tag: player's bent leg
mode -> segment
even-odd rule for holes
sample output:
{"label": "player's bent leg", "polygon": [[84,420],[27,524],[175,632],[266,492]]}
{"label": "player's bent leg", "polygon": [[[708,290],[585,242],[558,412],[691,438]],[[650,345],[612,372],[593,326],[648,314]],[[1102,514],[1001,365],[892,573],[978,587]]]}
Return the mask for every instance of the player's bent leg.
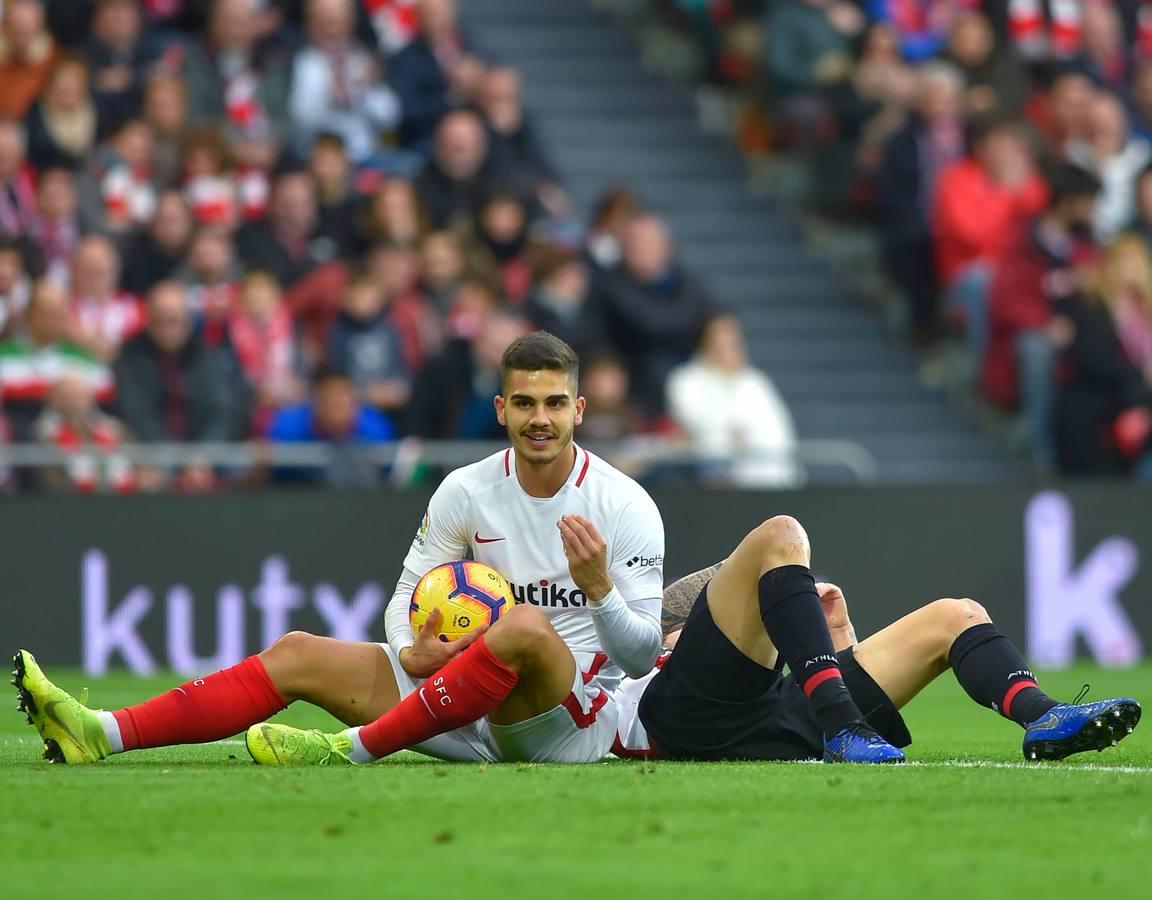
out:
{"label": "player's bent leg", "polygon": [[[340,735],[323,735],[275,726],[248,731],[249,748],[258,762],[269,764],[330,764],[348,761],[367,764],[402,749],[422,745],[435,737],[471,724],[491,714],[507,700],[520,683],[522,672],[527,683],[540,676],[544,683],[538,688],[526,688],[513,710],[529,711],[535,703],[548,702],[556,690],[547,677],[553,670],[541,662],[546,655],[557,650],[551,642],[555,636],[539,612],[527,607],[513,609],[490,631],[421,683],[418,688],[381,716],[364,725],[348,729]],[[560,643],[569,662],[568,675],[574,676],[574,663],[566,646]],[[506,658],[498,656],[493,646]]]}
{"label": "player's bent leg", "polygon": [[400,695],[390,659],[381,646],[375,643],[345,641],[296,631],[285,635],[258,655],[270,679],[286,702],[302,700],[322,708],[348,726],[365,724],[376,719],[398,704]]}
{"label": "player's bent leg", "polygon": [[761,614],[758,585],[763,575],[770,570],[789,565],[809,566],[810,548],[806,532],[795,518],[781,515],[766,520],[746,535],[707,585],[708,608],[717,627],[743,654],[766,668],[776,667],[779,653],[767,633]]}
{"label": "player's bent leg", "polygon": [[976,701],[1025,727],[1023,751],[1025,758],[1056,760],[1078,752],[1106,749],[1131,733],[1141,718],[1140,704],[1129,696],[1079,705],[1060,703],[1044,693],[1016,647],[995,627],[983,606],[971,599],[946,599],[936,601],[902,618],[853,648],[857,661],[897,707],[901,707],[950,666],[962,688]]}
{"label": "player's bent leg", "polygon": [[488,714],[489,721],[498,725],[515,724],[546,712],[562,704],[571,691],[576,672],[576,661],[567,645],[554,629],[544,614],[531,606],[517,605],[501,618],[485,636],[488,647],[493,655],[520,676],[515,686],[504,700]]}
{"label": "player's bent leg", "polygon": [[981,605],[969,599],[942,598],[914,611],[857,644],[853,651],[858,662],[897,708],[901,708],[949,667],[949,651],[958,636],[974,625],[990,622],[987,612]]}

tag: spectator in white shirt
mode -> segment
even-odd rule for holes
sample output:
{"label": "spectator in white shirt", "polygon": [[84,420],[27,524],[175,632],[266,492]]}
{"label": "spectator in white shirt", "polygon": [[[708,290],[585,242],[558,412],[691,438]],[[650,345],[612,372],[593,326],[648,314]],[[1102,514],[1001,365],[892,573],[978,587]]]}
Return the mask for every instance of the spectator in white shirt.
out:
{"label": "spectator in white shirt", "polygon": [[802,472],[795,459],[796,439],[794,424],[786,404],[766,374],[748,364],[741,327],[731,316],[717,316],[707,323],[697,353],[689,362],[674,369],[667,382],[668,407],[675,422],[684,432],[700,457],[705,472],[720,480],[744,487],[794,487],[802,481]]}
{"label": "spectator in white shirt", "polygon": [[380,134],[393,128],[399,121],[400,105],[395,93],[383,80],[379,65],[373,55],[355,39],[355,9],[352,0],[309,0],[307,8],[307,42],[296,54],[293,65],[289,105],[292,120],[302,143],[306,149],[318,134],[328,132],[339,135],[343,140],[349,156],[357,164],[369,158],[377,148]]}

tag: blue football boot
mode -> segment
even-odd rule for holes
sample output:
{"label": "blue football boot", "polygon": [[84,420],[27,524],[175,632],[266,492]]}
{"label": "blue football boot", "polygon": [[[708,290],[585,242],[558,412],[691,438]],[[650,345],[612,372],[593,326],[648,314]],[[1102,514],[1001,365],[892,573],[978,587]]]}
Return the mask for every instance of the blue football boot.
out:
{"label": "blue football boot", "polygon": [[888,764],[899,764],[905,762],[905,757],[901,750],[886,741],[870,727],[863,723],[856,723],[841,730],[825,740],[823,762],[828,763]]}
{"label": "blue football boot", "polygon": [[1076,753],[1092,750],[1100,751],[1116,744],[1133,731],[1141,716],[1141,706],[1135,699],[1125,697],[1086,703],[1060,704],[1039,719],[1027,725],[1023,745],[1023,754],[1026,760],[1059,760]]}

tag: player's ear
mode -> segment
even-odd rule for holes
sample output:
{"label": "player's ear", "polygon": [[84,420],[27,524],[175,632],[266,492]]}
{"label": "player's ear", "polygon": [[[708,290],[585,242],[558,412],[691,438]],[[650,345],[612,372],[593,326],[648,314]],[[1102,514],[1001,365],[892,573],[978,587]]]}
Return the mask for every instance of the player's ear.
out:
{"label": "player's ear", "polygon": [[502,426],[506,427],[505,408],[505,401],[502,395],[499,394],[494,397],[494,406],[498,422]]}
{"label": "player's ear", "polygon": [[582,423],[583,413],[586,407],[586,399],[582,396],[578,396],[575,401],[575,417],[574,424],[578,425]]}

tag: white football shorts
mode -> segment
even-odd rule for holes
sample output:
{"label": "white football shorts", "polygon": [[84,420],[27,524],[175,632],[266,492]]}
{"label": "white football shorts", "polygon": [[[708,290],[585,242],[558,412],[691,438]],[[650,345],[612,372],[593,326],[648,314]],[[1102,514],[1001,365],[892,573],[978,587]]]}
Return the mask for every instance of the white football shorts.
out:
{"label": "white football shorts", "polygon": [[[510,761],[573,763],[599,761],[610,752],[617,733],[617,708],[613,695],[598,683],[597,675],[605,660],[604,654],[576,653],[577,668],[571,692],[561,705],[525,721],[510,725],[494,725],[484,718],[462,728],[436,736],[409,749],[436,758],[452,761]],[[386,643],[379,644],[390,659],[401,699],[415,692],[424,680],[411,678],[400,665],[398,654]]]}

